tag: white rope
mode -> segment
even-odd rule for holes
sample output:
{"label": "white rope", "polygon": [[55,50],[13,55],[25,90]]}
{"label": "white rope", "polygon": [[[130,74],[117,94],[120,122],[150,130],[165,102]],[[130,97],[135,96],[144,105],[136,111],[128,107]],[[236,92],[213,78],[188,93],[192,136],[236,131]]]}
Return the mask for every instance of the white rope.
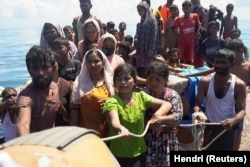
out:
{"label": "white rope", "polygon": [[[201,144],[200,143],[201,137],[203,137],[204,133],[205,126],[203,125],[221,125],[221,123],[213,123],[203,122],[197,121],[197,123],[187,124],[182,124],[174,125],[174,126],[191,127],[191,126],[194,127],[192,132],[194,137],[194,143],[198,142],[197,143],[199,144],[195,147],[200,151],[205,150],[216,140],[228,130],[226,129],[224,130],[219,134],[204,147],[202,148]],[[148,130],[150,125],[150,121],[149,120],[144,131],[142,134],[138,134],[130,133],[131,136],[139,138],[145,136]],[[108,141],[120,138],[124,136],[124,134],[120,134],[118,135],[112,136],[110,137],[102,138],[102,141]],[[198,135],[197,128],[197,126],[201,127],[201,135]],[[173,125],[163,125],[166,127],[173,127]]]}
{"label": "white rope", "polygon": [[[145,134],[146,134],[148,130],[150,125],[150,121],[149,120],[144,131],[142,134],[138,134],[130,133],[131,136],[139,138],[145,136]],[[102,138],[103,141],[107,141],[115,139],[120,138],[124,136],[123,134],[119,134],[119,135],[112,136],[110,137]]]}

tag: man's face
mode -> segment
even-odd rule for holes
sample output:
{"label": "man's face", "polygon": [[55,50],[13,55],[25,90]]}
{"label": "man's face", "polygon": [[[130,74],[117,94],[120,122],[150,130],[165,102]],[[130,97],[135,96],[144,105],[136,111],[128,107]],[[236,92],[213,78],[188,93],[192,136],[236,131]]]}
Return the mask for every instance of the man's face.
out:
{"label": "man's face", "polygon": [[88,14],[89,13],[92,6],[88,1],[84,1],[80,3],[80,8],[82,12],[82,14]]}
{"label": "man's face", "polygon": [[47,41],[51,43],[57,38],[60,36],[56,29],[54,28],[52,28],[44,31],[44,35]]}
{"label": "man's face", "polygon": [[30,65],[29,72],[32,78],[32,83],[35,88],[40,89],[44,89],[48,88],[53,78],[53,68],[49,62],[38,62],[36,63],[31,63]]}
{"label": "man's face", "polygon": [[214,69],[216,73],[217,74],[223,76],[229,74],[230,70],[231,64],[227,59],[223,58],[215,58],[214,65]]}

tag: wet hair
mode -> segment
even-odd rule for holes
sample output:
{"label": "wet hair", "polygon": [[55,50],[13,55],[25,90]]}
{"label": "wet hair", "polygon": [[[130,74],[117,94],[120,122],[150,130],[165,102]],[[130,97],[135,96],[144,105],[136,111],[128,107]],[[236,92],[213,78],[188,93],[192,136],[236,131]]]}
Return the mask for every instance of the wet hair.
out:
{"label": "wet hair", "polygon": [[86,56],[86,61],[88,59],[89,55],[94,54],[95,54],[99,57],[102,62],[104,61],[103,57],[100,51],[96,49],[91,49],[93,50],[90,50]]}
{"label": "wet hair", "polygon": [[186,7],[187,6],[192,7],[192,3],[190,1],[186,0],[182,3],[182,8]]}
{"label": "wet hair", "polygon": [[1,96],[3,99],[2,98],[3,102],[5,100],[8,93],[8,92],[13,91],[17,94],[17,90],[15,88],[11,87],[7,87],[2,91]]}
{"label": "wet hair", "polygon": [[221,49],[216,53],[215,58],[220,58],[227,59],[232,65],[235,59],[235,54],[232,50],[225,48],[226,49]]}
{"label": "wet hair", "polygon": [[33,64],[40,64],[44,63],[45,64],[49,63],[52,66],[54,66],[55,62],[55,59],[56,53],[54,52],[50,49],[46,47],[42,47],[37,45],[33,45],[35,46],[32,46],[26,55],[26,65],[29,72],[30,70],[30,65]]}
{"label": "wet hair", "polygon": [[210,36],[209,30],[211,26],[215,25],[219,31],[220,27],[220,23],[214,20],[213,20],[209,22],[207,28],[207,35]]}
{"label": "wet hair", "polygon": [[145,74],[147,78],[151,73],[153,73],[165,79],[168,79],[169,75],[169,71],[165,63],[164,63],[160,61],[155,61],[151,63],[150,64],[147,69]]}
{"label": "wet hair", "polygon": [[57,38],[53,41],[51,46],[52,48],[58,45],[64,45],[68,47],[70,47],[70,44],[68,39],[64,37],[59,37]]}
{"label": "wet hair", "polygon": [[69,25],[67,25],[63,27],[63,31],[73,31],[73,27]]}
{"label": "wet hair", "polygon": [[116,78],[123,74],[127,74],[131,75],[134,80],[135,84],[137,80],[136,81],[136,76],[137,74],[135,69],[131,64],[125,63],[120,65],[114,70],[114,74],[113,81],[115,83]]}

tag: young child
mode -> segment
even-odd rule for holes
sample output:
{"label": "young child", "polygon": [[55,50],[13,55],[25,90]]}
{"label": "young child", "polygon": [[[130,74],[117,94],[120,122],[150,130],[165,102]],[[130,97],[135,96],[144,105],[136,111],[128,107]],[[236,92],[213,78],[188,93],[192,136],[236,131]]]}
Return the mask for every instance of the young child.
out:
{"label": "young child", "polygon": [[82,32],[84,40],[79,41],[78,45],[78,49],[80,57],[81,62],[82,61],[85,54],[90,48],[91,50],[91,44],[93,43],[97,43],[100,37],[100,32],[101,34],[100,28],[98,22],[94,19],[87,19],[84,24],[82,30]]}
{"label": "young child", "polygon": [[[148,89],[146,92],[153,97],[167,101],[171,103],[172,107],[169,113],[165,115],[162,121],[166,124],[175,124],[179,123],[182,118],[183,114],[183,107],[180,95],[174,90],[167,87],[166,88],[166,84],[168,80],[169,72],[167,67],[164,63],[159,61],[154,61],[156,62],[151,63],[148,68],[146,74],[147,83]],[[146,142],[148,147],[147,158],[147,162],[146,166],[150,167],[151,166],[170,166],[170,151],[177,151],[181,149],[179,143],[178,139],[176,135],[177,134],[177,130],[175,126],[171,127],[167,127],[163,128],[159,136],[155,135],[150,129],[146,135]],[[147,110],[146,115],[146,120],[150,120],[152,115],[155,113],[151,110]]]}
{"label": "young child", "polygon": [[117,94],[107,99],[104,105],[103,112],[106,115],[111,127],[109,135],[111,136],[119,134],[122,134],[127,137],[110,141],[110,149],[122,167],[134,167],[136,164],[140,166],[145,166],[147,146],[143,137],[141,138],[129,137],[130,133],[141,134],[144,130],[145,127],[144,116],[147,109],[152,108],[157,109],[150,120],[152,124],[156,123],[161,123],[163,118],[165,114],[169,112],[172,106],[169,102],[158,99],[146,94],[145,92],[133,92],[136,82],[136,72],[132,65],[128,64],[124,64],[117,67],[114,72],[114,84],[118,92]]}
{"label": "young child", "polygon": [[[164,54],[162,55],[165,55],[170,49],[175,48],[177,47],[178,37],[174,30],[171,27],[172,24],[176,18],[177,17],[179,16],[179,11],[178,6],[173,4],[173,5],[170,6],[171,17],[167,19],[166,24],[164,27],[165,27],[165,41]],[[167,60],[170,60],[168,59],[170,58],[166,57]]]}
{"label": "young child", "polygon": [[73,27],[69,25],[65,26],[64,25],[63,30],[65,35],[67,39],[75,43],[75,34],[73,30]]}
{"label": "young child", "polygon": [[130,44],[126,41],[120,41],[122,42],[118,43],[118,54],[121,55],[121,56],[124,60],[126,63],[130,64],[135,67],[135,56],[133,55],[129,55],[130,51],[131,51]]}
{"label": "young child", "polygon": [[225,39],[230,36],[231,30],[234,28],[238,28],[238,20],[237,16],[233,15],[232,13],[234,8],[233,4],[229,3],[226,7],[227,15],[223,17],[222,22],[221,28],[220,31],[220,35],[221,37],[223,33],[223,39]]}
{"label": "young child", "polygon": [[178,35],[179,36],[178,41],[178,48],[180,51],[180,60],[182,63],[191,64],[193,65],[194,63],[194,53],[195,39],[198,35],[201,23],[200,23],[198,15],[194,13],[191,13],[191,7],[192,5],[190,1],[186,0],[182,3],[182,9],[184,13],[185,14],[176,18],[176,19],[171,26],[174,29]]}
{"label": "young child", "polygon": [[123,41],[124,37],[125,37],[126,23],[125,22],[121,22],[119,25],[118,39],[118,41]]}
{"label": "young child", "polygon": [[66,38],[60,37],[56,39],[55,39],[53,43],[52,44],[52,50],[56,52],[57,52],[56,60],[57,60],[59,66],[58,73],[59,71],[59,76],[69,81],[73,82],[79,73],[81,68],[81,63],[80,61],[75,59],[71,59],[71,56],[69,50],[69,40]]}

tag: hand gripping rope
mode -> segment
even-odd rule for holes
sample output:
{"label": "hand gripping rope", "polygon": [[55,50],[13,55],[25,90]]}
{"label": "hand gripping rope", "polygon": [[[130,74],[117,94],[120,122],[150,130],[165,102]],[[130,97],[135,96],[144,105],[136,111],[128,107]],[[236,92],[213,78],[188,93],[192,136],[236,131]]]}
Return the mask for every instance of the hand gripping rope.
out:
{"label": "hand gripping rope", "polygon": [[[194,142],[193,149],[195,149],[201,151],[206,150],[210,145],[227,131],[227,129],[225,129],[220,133],[204,147],[202,149],[202,140],[204,135],[205,125],[221,125],[221,123],[207,123],[202,121],[198,121],[197,118],[197,116],[202,117],[203,121],[208,120],[203,112],[198,112],[200,113],[194,113],[192,116],[192,124],[181,124],[175,125],[174,126],[191,127],[192,127],[192,133],[194,137],[194,139],[193,144]],[[138,134],[130,133],[131,136],[136,137],[144,137],[148,130],[150,125],[150,121],[148,121],[144,131],[142,134]],[[110,137],[102,138],[103,141],[108,141],[120,138],[124,136],[123,134],[119,134],[119,135],[112,136]],[[163,125],[169,127],[173,126],[173,125]],[[194,144],[198,143],[197,144],[197,145]]]}

